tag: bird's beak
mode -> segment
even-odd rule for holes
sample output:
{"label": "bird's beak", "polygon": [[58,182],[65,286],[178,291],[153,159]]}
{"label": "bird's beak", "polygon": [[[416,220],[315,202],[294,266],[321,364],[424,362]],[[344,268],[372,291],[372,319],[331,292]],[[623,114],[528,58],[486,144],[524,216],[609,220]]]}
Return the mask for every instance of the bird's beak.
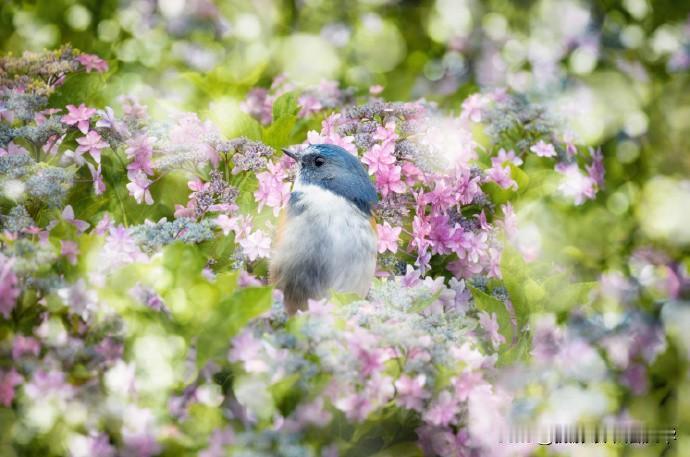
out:
{"label": "bird's beak", "polygon": [[282,152],[289,157],[299,162],[299,157],[297,153],[286,148],[282,148]]}

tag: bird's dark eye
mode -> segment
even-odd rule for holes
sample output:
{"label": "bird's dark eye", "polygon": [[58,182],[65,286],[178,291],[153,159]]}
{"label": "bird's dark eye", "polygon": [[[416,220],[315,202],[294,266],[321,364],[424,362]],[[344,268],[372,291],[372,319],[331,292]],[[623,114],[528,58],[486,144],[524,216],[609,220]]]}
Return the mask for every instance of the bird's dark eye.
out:
{"label": "bird's dark eye", "polygon": [[314,160],[314,162],[315,166],[320,167],[325,164],[326,160],[322,157],[321,156],[317,156]]}

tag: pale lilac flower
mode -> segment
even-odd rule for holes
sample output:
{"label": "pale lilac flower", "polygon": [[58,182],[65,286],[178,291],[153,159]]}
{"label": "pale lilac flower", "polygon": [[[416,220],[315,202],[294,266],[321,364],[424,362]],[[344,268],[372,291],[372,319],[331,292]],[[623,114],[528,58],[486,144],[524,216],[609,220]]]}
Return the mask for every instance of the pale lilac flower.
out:
{"label": "pale lilac flower", "polygon": [[79,130],[85,135],[89,130],[89,119],[96,113],[96,109],[89,108],[83,103],[76,107],[73,105],[68,105],[66,106],[68,113],[60,120],[67,125],[76,125]]}
{"label": "pale lilac flower", "polygon": [[596,182],[589,176],[582,173],[577,164],[569,164],[556,169],[563,175],[563,177],[558,187],[559,192],[565,197],[571,199],[575,205],[579,205],[588,199],[593,199],[595,195],[595,188]]}
{"label": "pale lilac flower", "polygon": [[511,188],[516,192],[518,188],[518,185],[516,181],[512,179],[511,174],[511,170],[508,166],[504,167],[499,164],[494,164],[491,168],[487,170],[487,179],[494,182],[502,188],[507,189]]}
{"label": "pale lilac flower", "polygon": [[62,399],[69,399],[74,393],[74,387],[66,381],[65,372],[54,370],[47,371],[42,369],[39,369],[33,373],[30,383],[25,384],[24,391],[27,397],[36,400],[44,401],[49,396],[53,396]]}
{"label": "pale lilac flower", "polygon": [[266,258],[270,256],[271,242],[271,238],[266,235],[262,230],[257,230],[247,236],[239,240],[239,243],[243,250],[244,254],[248,257],[251,262],[259,258]]}
{"label": "pale lilac flower", "polygon": [[239,276],[237,282],[238,287],[254,287],[261,286],[262,282],[253,275],[244,270],[239,271]]}
{"label": "pale lilac flower", "polygon": [[0,252],[0,312],[6,320],[10,318],[10,314],[16,305],[16,301],[21,292],[20,288],[18,286],[18,279],[13,270],[14,263],[15,263],[14,259],[7,257]]}
{"label": "pale lilac flower", "polygon": [[412,409],[417,411],[421,411],[424,399],[428,398],[431,395],[425,389],[426,377],[424,374],[420,374],[415,377],[411,377],[405,374],[403,374],[394,384],[397,391],[397,402],[400,406],[408,409]]}
{"label": "pale lilac flower", "polygon": [[308,403],[302,404],[296,409],[294,415],[299,424],[303,426],[308,425],[314,425],[322,428],[329,424],[332,419],[332,413],[325,408],[324,400],[323,397],[317,397],[316,399]]}
{"label": "pale lilac flower", "polygon": [[484,311],[479,311],[479,321],[480,325],[488,335],[494,348],[497,349],[500,345],[506,341],[504,336],[499,333],[499,325],[497,321],[497,317],[495,311],[490,314]]}
{"label": "pale lilac flower", "polygon": [[117,134],[122,137],[126,137],[128,134],[127,126],[121,120],[117,119],[113,109],[109,106],[106,106],[104,110],[98,110],[97,113],[100,118],[95,125],[98,128],[110,129]]}
{"label": "pale lilac flower", "polygon": [[586,165],[585,167],[587,171],[590,178],[601,188],[604,186],[604,182],[605,170],[603,163],[603,155],[600,148],[594,149],[590,147],[590,152],[592,159],[591,165]]}
{"label": "pale lilac flower", "polygon": [[554,147],[551,143],[545,143],[542,139],[535,144],[530,147],[530,151],[541,157],[552,157],[556,156],[556,151]]}
{"label": "pale lilac flower", "polygon": [[76,227],[79,233],[86,231],[90,225],[88,222],[81,220],[75,218],[74,211],[71,205],[67,205],[63,210],[61,216],[64,221]]}
{"label": "pale lilac flower", "polygon": [[150,176],[153,175],[153,167],[152,162],[153,150],[153,146],[149,137],[143,134],[135,137],[127,141],[127,146],[125,153],[130,160],[134,159],[127,167],[128,171],[133,172],[141,171]]}
{"label": "pale lilac flower", "polygon": [[73,265],[77,265],[77,256],[79,253],[79,246],[74,241],[70,241],[60,240],[60,255],[67,257],[67,260]]}
{"label": "pale lilac flower", "polygon": [[104,215],[98,223],[94,228],[94,232],[98,235],[101,236],[110,230],[112,226],[112,221],[109,213],[105,213]]}
{"label": "pale lilac flower", "polygon": [[496,156],[491,158],[492,165],[494,166],[497,164],[502,165],[506,163],[504,162],[509,162],[514,164],[515,166],[519,166],[523,164],[523,160],[515,154],[514,150],[505,151],[505,149],[501,148]]}
{"label": "pale lilac flower", "polygon": [[42,150],[47,154],[53,156],[57,154],[62,143],[65,137],[65,135],[60,136],[56,135],[51,135],[42,146]]}
{"label": "pale lilac flower", "polygon": [[415,286],[420,283],[421,271],[417,270],[411,265],[407,264],[406,267],[406,271],[405,275],[401,277],[401,284],[405,287],[410,288]]}
{"label": "pale lilac flower", "polygon": [[214,221],[217,226],[220,227],[224,235],[226,236],[232,231],[238,232],[238,217],[230,217],[224,214],[222,214],[216,217]]}
{"label": "pale lilac flower", "polygon": [[268,371],[269,367],[265,360],[262,358],[263,346],[261,340],[257,339],[249,329],[245,329],[232,340],[232,346],[228,355],[229,362],[242,362],[246,372],[251,373],[264,373]]}
{"label": "pale lilac flower", "polygon": [[95,195],[100,195],[105,192],[106,188],[105,183],[103,179],[101,168],[101,163],[98,164],[97,168],[89,163],[86,163],[92,176],[94,188]]}
{"label": "pale lilac flower", "polygon": [[486,105],[486,101],[484,97],[480,94],[473,94],[465,99],[462,104],[462,109],[460,117],[462,119],[468,119],[471,121],[476,123],[481,122],[482,116],[482,108]]}
{"label": "pale lilac flower", "polygon": [[458,400],[463,402],[467,400],[472,390],[477,386],[483,383],[481,372],[465,371],[452,381],[455,389],[455,394]]}
{"label": "pale lilac flower", "polygon": [[15,387],[23,382],[23,377],[13,368],[8,372],[0,371],[0,404],[7,408],[11,407],[15,394]]}
{"label": "pale lilac flower", "polygon": [[397,193],[403,193],[406,191],[407,187],[401,179],[401,167],[396,165],[379,171],[379,172],[376,176],[376,186],[384,197],[392,192]]}
{"label": "pale lilac flower", "polygon": [[634,395],[642,395],[648,391],[649,387],[647,376],[647,370],[645,366],[638,363],[630,365],[622,374],[621,383],[629,388]]}
{"label": "pale lilac flower", "polygon": [[208,160],[213,167],[217,167],[220,159],[218,152],[211,146],[210,140],[218,137],[219,133],[216,127],[209,121],[202,122],[195,113],[185,113],[178,116],[177,121],[171,130],[169,137],[169,144],[176,148],[182,146],[192,150],[197,153],[200,159]]}
{"label": "pale lilac flower", "polygon": [[437,426],[446,426],[454,423],[456,415],[458,414],[459,410],[458,400],[453,397],[450,392],[443,390],[436,400],[432,403],[423,415],[423,419],[429,424]]}
{"label": "pale lilac flower", "polygon": [[398,248],[398,241],[402,228],[400,227],[391,227],[387,221],[382,224],[378,224],[376,228],[378,236],[378,252],[382,253],[388,250],[395,253]]}
{"label": "pale lilac flower", "polygon": [[227,454],[225,447],[233,443],[234,439],[234,433],[232,427],[229,426],[224,428],[214,430],[208,443],[208,447],[199,453],[199,457],[225,457]]}
{"label": "pale lilac flower", "polygon": [[82,153],[88,152],[97,163],[100,163],[101,154],[101,150],[109,146],[95,130],[91,130],[83,137],[79,138],[76,140],[79,145],[75,152]]}
{"label": "pale lilac flower", "polygon": [[148,205],[153,205],[153,199],[151,194],[149,188],[152,183],[143,171],[139,171],[135,173],[129,172],[128,177],[131,182],[126,185],[130,195],[134,197],[138,204],[144,202]]}
{"label": "pale lilac flower", "polygon": [[48,108],[50,109],[45,109],[38,112],[34,114],[34,120],[37,125],[43,125],[53,114],[57,114],[62,110],[54,108]]}
{"label": "pale lilac flower", "polygon": [[14,143],[15,142],[11,142],[7,144],[6,149],[0,147],[0,157],[7,156],[26,154],[29,152],[23,147]]}
{"label": "pale lilac flower", "polygon": [[96,71],[102,73],[108,70],[108,65],[106,61],[95,55],[89,54],[82,54],[77,56],[76,60],[80,62],[85,68],[87,73],[89,73],[92,71]]}
{"label": "pale lilac flower", "polygon": [[11,124],[12,123],[14,119],[14,115],[13,111],[7,108],[4,103],[0,102],[0,121],[5,120],[9,123]]}

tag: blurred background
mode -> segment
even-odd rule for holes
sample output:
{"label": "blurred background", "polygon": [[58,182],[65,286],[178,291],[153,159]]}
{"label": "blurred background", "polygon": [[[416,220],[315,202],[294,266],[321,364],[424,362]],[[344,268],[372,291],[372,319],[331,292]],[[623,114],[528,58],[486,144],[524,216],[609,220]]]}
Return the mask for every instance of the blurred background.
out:
{"label": "blurred background", "polygon": [[[541,0],[443,0],[427,1],[385,0],[332,1],[322,0],[217,0],[105,0],[101,1],[41,0],[21,2],[4,0],[0,4],[0,47],[3,52],[50,49],[66,43],[109,60],[108,85],[74,85],[92,105],[105,106],[122,94],[138,96],[155,119],[179,110],[192,111],[215,122],[224,134],[232,136],[248,92],[254,87],[269,87],[278,74],[305,88],[332,79],[362,95],[375,85],[383,88],[382,96],[390,100],[425,99],[456,113],[468,93],[506,86],[548,106],[583,144],[602,145],[606,170],[606,187],[598,198],[599,204],[567,210],[572,217],[549,233],[554,244],[564,248],[585,277],[619,268],[653,284],[653,271],[638,271],[632,253],[641,245],[659,249],[687,271],[690,260],[690,71],[690,2],[667,0]],[[657,367],[656,378],[673,378],[673,409],[650,409],[651,418],[663,424],[673,423],[682,429],[690,424],[690,384],[687,380],[687,365],[673,365],[688,358],[675,354]],[[667,310],[666,318],[676,329],[679,350],[690,351],[690,312],[686,301]],[[630,406],[637,414],[656,404],[669,392],[664,388]],[[661,318],[653,291],[644,305]],[[690,446],[680,440],[678,455],[690,455]]]}

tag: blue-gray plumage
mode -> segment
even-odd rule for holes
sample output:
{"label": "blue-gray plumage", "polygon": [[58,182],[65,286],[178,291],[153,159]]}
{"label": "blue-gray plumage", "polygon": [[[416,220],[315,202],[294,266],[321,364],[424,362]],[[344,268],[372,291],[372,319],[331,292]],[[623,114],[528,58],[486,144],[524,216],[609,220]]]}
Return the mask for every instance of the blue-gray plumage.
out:
{"label": "blue-gray plumage", "polygon": [[280,220],[272,257],[270,275],[272,283],[283,291],[285,303],[290,313],[304,307],[308,299],[319,299],[327,296],[329,290],[351,292],[366,295],[375,271],[377,242],[373,221],[372,210],[377,201],[377,194],[366,172],[357,158],[340,147],[333,145],[322,144],[309,146],[301,152],[283,151],[298,162],[299,169],[287,207]]}

